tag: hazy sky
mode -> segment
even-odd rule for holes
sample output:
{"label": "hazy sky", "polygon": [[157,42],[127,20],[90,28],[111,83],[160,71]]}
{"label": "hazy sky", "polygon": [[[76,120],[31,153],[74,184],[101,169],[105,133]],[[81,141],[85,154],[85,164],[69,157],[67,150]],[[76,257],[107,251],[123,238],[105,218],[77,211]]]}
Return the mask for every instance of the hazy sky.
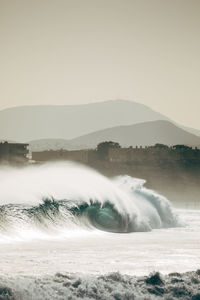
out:
{"label": "hazy sky", "polygon": [[1,83],[0,92],[0,109],[21,105],[44,104],[72,104],[87,103],[112,99],[128,99],[143,103],[164,114],[182,124],[200,129],[200,0],[70,0],[0,0],[0,79]]}

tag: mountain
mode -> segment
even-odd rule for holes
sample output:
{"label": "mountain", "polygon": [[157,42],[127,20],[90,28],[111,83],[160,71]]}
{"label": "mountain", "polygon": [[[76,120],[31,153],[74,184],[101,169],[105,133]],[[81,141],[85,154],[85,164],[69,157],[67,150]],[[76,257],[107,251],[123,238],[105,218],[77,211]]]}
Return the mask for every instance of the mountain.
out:
{"label": "mountain", "polygon": [[187,131],[198,136],[200,136],[200,130],[188,127],[182,126],[180,127]]}
{"label": "mountain", "polygon": [[168,118],[161,114],[154,111],[145,105],[130,101],[124,100],[112,100],[98,103],[80,105],[52,106],[26,106],[10,108],[0,111],[0,139],[6,139],[22,142],[27,142],[32,140],[45,139],[50,139],[54,138],[59,139],[71,139],[96,131],[112,127],[123,125],[130,125],[148,121],[163,120],[168,120]]}
{"label": "mountain", "polygon": [[[76,149],[76,145],[75,147],[72,142],[71,144],[70,141],[63,139],[41,139],[39,140],[34,140],[29,143],[29,147],[31,151],[38,151],[53,150],[57,150],[62,149],[71,150]],[[79,146],[78,148],[80,148]]]}
{"label": "mountain", "polygon": [[[169,121],[160,120],[125,126],[119,126],[98,131],[89,134],[73,139],[63,142],[63,147],[57,148],[58,149],[62,148],[65,149],[80,149],[95,148],[97,144],[103,141],[112,141],[119,142],[121,146],[127,147],[132,146],[148,146],[153,145],[157,143],[162,143],[171,146],[171,145],[182,144],[190,146],[195,146],[200,147],[200,138],[178,127]],[[40,146],[41,141],[37,141],[37,147],[35,147],[36,141],[31,143],[31,150],[38,151],[46,150]],[[54,139],[48,142],[50,147],[45,149],[52,149],[56,150]],[[50,142],[52,143],[50,146]]]}

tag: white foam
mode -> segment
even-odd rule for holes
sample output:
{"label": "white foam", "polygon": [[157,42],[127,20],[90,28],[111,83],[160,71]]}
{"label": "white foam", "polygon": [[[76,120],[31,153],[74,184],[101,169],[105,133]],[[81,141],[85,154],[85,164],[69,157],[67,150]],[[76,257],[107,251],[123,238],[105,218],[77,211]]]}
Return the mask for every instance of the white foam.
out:
{"label": "white foam", "polygon": [[[52,197],[57,200],[71,201],[74,205],[84,203],[91,204],[97,202],[102,206],[108,201],[121,215],[126,215],[130,220],[134,220],[136,231],[146,230],[156,228],[175,226],[177,223],[176,217],[173,213],[169,202],[166,198],[144,187],[145,181],[127,176],[121,176],[113,179],[109,179],[89,168],[81,165],[70,162],[63,162],[59,163],[54,163],[37,166],[31,166],[20,169],[12,168],[0,169],[0,205],[17,205],[21,204],[37,206],[43,203],[43,199]],[[72,230],[84,230],[70,215],[62,214],[62,221],[58,224],[50,224],[48,230],[41,232],[36,231],[32,228],[32,224],[26,224],[28,218],[18,218],[12,229],[12,233],[15,239],[23,239],[40,237],[42,239],[55,233],[56,237],[69,235],[65,233]],[[16,217],[12,215],[12,220]]]}

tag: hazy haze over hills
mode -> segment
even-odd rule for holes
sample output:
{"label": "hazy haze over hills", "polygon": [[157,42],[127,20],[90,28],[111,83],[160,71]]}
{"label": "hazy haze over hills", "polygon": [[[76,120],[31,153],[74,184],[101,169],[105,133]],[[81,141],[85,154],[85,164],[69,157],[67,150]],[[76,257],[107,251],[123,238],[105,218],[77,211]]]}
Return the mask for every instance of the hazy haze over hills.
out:
{"label": "hazy haze over hills", "polygon": [[66,150],[80,149],[81,147],[74,146],[73,143],[70,142],[70,140],[60,139],[41,139],[39,140],[34,140],[29,143],[29,147],[31,151],[38,151],[53,150],[67,149]]}
{"label": "hazy haze over hills", "polygon": [[82,145],[86,145],[90,147],[94,147],[100,142],[106,140],[110,140],[119,142],[123,146],[138,146],[153,145],[156,143],[163,143],[168,145],[183,144],[187,145],[194,146],[200,145],[200,138],[185,131],[179,128],[173,124],[168,121],[159,120],[161,121],[156,121],[148,122],[127,126],[120,126],[92,133],[82,137],[72,140],[73,144]]}
{"label": "hazy haze over hills", "polygon": [[90,104],[81,105],[51,106],[30,106],[16,107],[0,111],[0,139],[6,139],[24,142],[39,139],[47,139],[51,138],[62,139],[71,139],[96,131],[122,125],[130,125],[143,122],[158,120],[167,120],[168,118],[144,105],[135,102],[123,100],[113,100],[109,101],[101,102]]}
{"label": "hazy haze over hills", "polygon": [[33,141],[31,144],[31,150],[35,151],[39,151],[52,149],[54,150],[63,148],[64,149],[78,149],[95,148],[98,143],[104,141],[110,141],[110,140],[118,142],[125,147],[134,146],[148,146],[153,145],[156,143],[161,143],[169,145],[184,144],[190,146],[200,146],[200,138],[176,126],[168,121],[161,120],[159,121],[154,121],[137,124],[133,125],[125,126],[119,126],[99,131],[70,140],[66,141],[61,141],[49,140],[45,142],[44,140],[38,141]]}
{"label": "hazy haze over hills", "polygon": [[[12,108],[0,111],[0,139],[24,142],[28,142],[32,141],[30,148],[34,151],[40,151],[48,149],[56,150],[57,149],[75,149],[95,147],[99,142],[107,140],[115,140],[119,142],[124,146],[145,145],[152,145],[157,142],[162,142],[170,145],[172,144],[183,143],[194,146],[200,145],[199,138],[192,133],[198,133],[198,130],[183,127],[180,125],[175,126],[168,122],[160,122],[146,123],[160,120],[171,121],[167,117],[156,112],[144,105],[135,102],[124,100],[113,100],[92,104],[64,106],[29,106]],[[190,130],[192,134],[186,132]]]}

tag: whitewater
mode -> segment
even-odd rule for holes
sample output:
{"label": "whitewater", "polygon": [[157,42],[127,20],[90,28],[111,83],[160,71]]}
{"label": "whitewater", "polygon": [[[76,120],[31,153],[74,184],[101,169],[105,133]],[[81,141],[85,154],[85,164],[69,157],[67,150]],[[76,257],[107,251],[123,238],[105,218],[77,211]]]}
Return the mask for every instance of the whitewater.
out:
{"label": "whitewater", "polygon": [[[133,297],[112,297],[104,286],[110,282],[110,289],[116,290],[116,281],[122,285],[121,291],[127,283],[126,292],[130,284],[137,286],[142,284],[127,277],[122,274],[142,276],[154,271],[158,271],[162,273],[195,271],[200,263],[200,242],[199,235],[200,225],[199,210],[178,210],[172,207],[170,201],[158,193],[145,187],[145,180],[124,176],[108,178],[87,167],[70,162],[61,162],[43,165],[29,166],[22,168],[15,168],[1,167],[0,172],[0,256],[1,260],[0,277],[0,294],[4,293],[8,299],[68,299],[66,295],[71,295],[69,299],[85,298],[78,290],[83,289],[92,294],[95,284],[96,295],[85,297],[93,299],[133,299]],[[106,275],[111,272],[121,272],[114,275]],[[91,291],[87,290],[92,281]],[[101,289],[102,295],[97,296]],[[144,290],[148,292],[145,285]],[[190,278],[190,274],[185,277]],[[1,289],[2,284],[5,288]]]}
{"label": "whitewater", "polygon": [[90,231],[99,230],[118,233],[139,232],[149,231],[153,229],[173,227],[179,225],[176,215],[172,211],[171,206],[168,200],[162,196],[145,188],[144,183],[146,181],[125,176],[109,179],[90,169],[73,163],[62,163],[58,164],[44,165],[34,167],[27,167],[23,169],[5,169],[0,171],[0,193],[1,198],[0,215],[0,242],[41,238],[44,236],[54,236],[62,238],[66,235],[75,234],[85,231]]}

